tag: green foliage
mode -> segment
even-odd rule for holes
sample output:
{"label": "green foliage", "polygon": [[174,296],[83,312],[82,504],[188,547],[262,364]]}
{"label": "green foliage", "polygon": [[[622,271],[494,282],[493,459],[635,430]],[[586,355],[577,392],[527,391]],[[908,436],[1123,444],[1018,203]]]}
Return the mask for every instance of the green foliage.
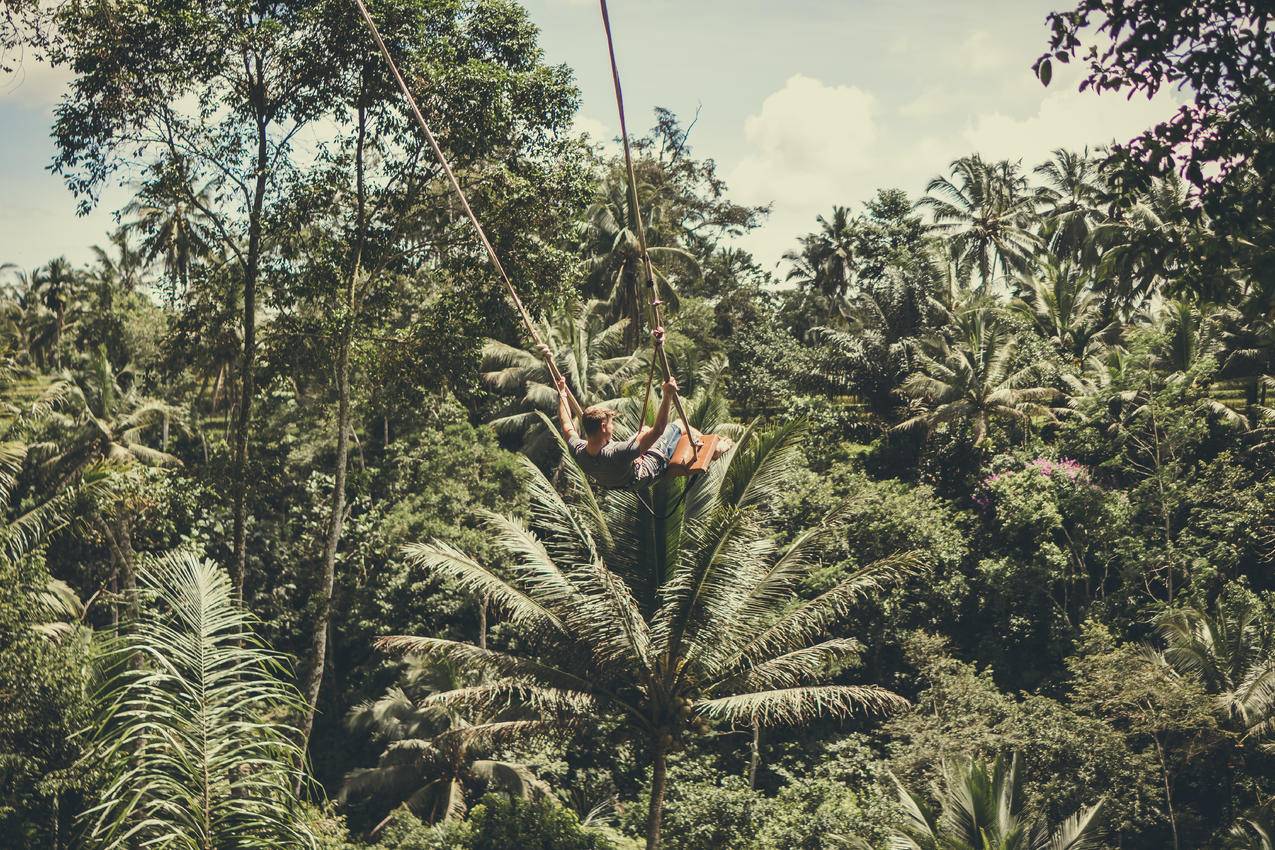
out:
{"label": "green foliage", "polygon": [[939,791],[939,808],[932,808],[923,796],[900,785],[899,796],[905,824],[892,844],[915,850],[957,850],[977,846],[991,850],[1016,850],[1020,848],[1048,848],[1052,850],[1083,850],[1100,847],[1100,803],[1077,812],[1055,825],[1031,814],[1022,802],[1018,759],[997,758],[991,765],[973,761],[951,765],[945,769],[943,783]]}
{"label": "green foliage", "polygon": [[402,809],[393,816],[377,846],[392,850],[508,850],[515,847],[530,850],[620,850],[598,831],[582,827],[573,813],[549,800],[529,801],[491,794],[472,810],[469,821],[433,827],[427,826]]}
{"label": "green foliage", "polygon": [[[803,533],[784,551],[774,551],[765,521],[767,511],[791,480],[801,426],[793,424],[770,430],[751,429],[675,512],[656,518],[628,492],[597,493],[574,464],[563,465],[572,498],[570,503],[528,462],[528,487],[540,536],[512,518],[487,515],[491,537],[515,565],[507,577],[455,547],[437,541],[409,546],[405,553],[423,568],[487,598],[523,631],[540,636],[529,649],[495,650],[428,636],[383,638],[384,648],[423,653],[491,672],[493,679],[484,685],[437,694],[431,699],[441,705],[488,709],[515,697],[537,710],[579,723],[598,713],[621,717],[646,743],[654,760],[647,847],[657,846],[666,754],[716,722],[755,722],[765,725],[801,724],[819,716],[846,716],[857,709],[884,710],[900,705],[900,698],[878,686],[823,684],[832,668],[858,648],[856,642],[842,638],[819,640],[856,599],[907,571],[909,556],[883,560],[854,571],[823,594],[803,601],[793,593],[809,550],[836,527],[836,515]],[[656,511],[666,512],[668,480],[651,496]]]}
{"label": "green foliage", "polygon": [[1020,363],[1017,357],[1019,343],[993,312],[984,308],[974,308],[958,314],[952,329],[953,340],[940,337],[934,343],[932,352],[919,355],[918,370],[903,385],[902,392],[921,403],[922,411],[898,424],[898,429],[923,428],[931,431],[941,426],[971,431],[976,448],[985,441],[994,422],[999,419],[1014,424],[1021,429],[1030,429],[1034,423],[1053,420],[1055,414],[1050,404],[1059,395],[1052,387],[1039,385],[1039,362]]}
{"label": "green foliage", "polygon": [[858,611],[863,635],[871,635],[872,653],[864,661],[871,676],[895,669],[900,660],[900,649],[910,630],[958,621],[971,589],[966,564],[969,549],[967,519],[925,485],[909,485],[893,480],[874,480],[858,470],[855,463],[840,463],[822,474],[808,473],[786,498],[781,508],[785,529],[795,534],[804,525],[842,505],[846,521],[840,533],[829,538],[820,549],[818,563],[809,569],[804,580],[805,592],[812,594],[827,590],[852,571],[897,552],[913,552],[926,569],[923,580],[892,587]]}
{"label": "green foliage", "polygon": [[760,828],[753,842],[746,845],[750,850],[781,850],[785,848],[820,850],[825,847],[884,846],[898,819],[897,810],[887,788],[881,765],[861,743],[852,738],[831,745],[824,750],[817,765],[809,774],[795,777],[764,806]]}
{"label": "green foliage", "polygon": [[13,847],[55,847],[68,832],[79,803],[92,792],[93,764],[80,761],[83,741],[75,736],[89,720],[92,706],[86,692],[89,688],[89,648],[86,634],[75,631],[57,633],[53,640],[39,629],[54,615],[41,596],[50,579],[41,557],[33,556],[14,562],[0,558],[0,692],[4,697],[0,702],[0,828]]}
{"label": "green foliage", "polygon": [[922,689],[912,710],[890,721],[888,728],[892,771],[907,786],[918,790],[941,782],[944,765],[991,759],[1010,751],[1019,752],[1023,764],[1022,803],[1057,820],[1104,797],[1105,821],[1122,829],[1137,829],[1153,822],[1158,780],[1157,766],[1100,711],[1089,711],[1083,704],[1067,705],[1041,695],[1013,696],[998,690],[989,672],[950,657],[942,639],[917,634],[909,645],[910,658],[919,666]]}
{"label": "green foliage", "polygon": [[[1085,1],[1051,19],[1050,50],[1036,69],[1046,83],[1067,56],[1085,60],[1089,86],[1139,92],[1186,82],[1187,107],[1133,143],[1100,152],[1057,150],[1040,165],[968,155],[943,165],[918,204],[898,189],[838,201],[772,270],[728,242],[760,226],[768,209],[735,203],[714,162],[687,147],[692,127],[664,109],[635,145],[636,188],[668,312],[668,351],[696,424],[740,439],[703,479],[662,482],[644,509],[631,493],[595,493],[540,418],[556,400],[353,6],[308,0],[262,5],[69,2],[46,7],[20,0],[0,23],[0,46],[23,33],[72,79],[53,126],[57,170],[86,209],[121,175],[136,180],[119,229],[79,268],[64,258],[0,275],[0,824],[11,843],[63,848],[73,821],[120,846],[154,838],[217,804],[204,843],[294,845],[305,830],[329,850],[377,846],[438,850],[663,846],[683,850],[945,846],[1066,845],[1050,835],[1101,799],[1110,844],[1127,850],[1268,845],[1272,778],[1275,552],[1275,289],[1271,285],[1269,10],[1252,4]],[[633,428],[647,350],[640,254],[622,159],[569,131],[579,99],[568,68],[548,64],[528,12],[508,0],[379,0],[371,9],[505,264],[583,401],[613,403]],[[298,705],[275,653],[295,653],[318,711],[307,754],[329,796],[349,778],[366,796],[299,811],[294,788],[302,758],[287,730]],[[175,546],[244,566],[242,609],[212,569],[195,564],[135,597],[136,568]],[[387,633],[475,674],[426,687],[372,644]],[[180,612],[203,603],[225,629],[205,636],[222,667],[195,669]],[[204,677],[229,723],[201,725],[183,689]],[[912,791],[913,839],[902,839],[889,769]],[[531,772],[553,787],[558,803],[493,794],[461,815],[484,791],[532,789]],[[195,729],[225,749],[201,797],[189,766],[212,760]],[[113,688],[91,694],[89,657],[100,642]],[[976,837],[952,826],[975,797],[985,803]],[[215,837],[275,817],[282,832]],[[889,722],[851,709],[902,706]],[[926,821],[933,793],[950,822]],[[518,441],[538,468],[500,448]],[[924,562],[918,581],[892,581]],[[97,713],[96,735],[74,736]]]}
{"label": "green foliage", "polygon": [[304,756],[294,740],[295,729],[280,718],[299,708],[299,696],[286,678],[280,658],[261,644],[251,631],[252,618],[234,602],[228,577],[222,570],[187,553],[152,561],[140,575],[140,587],[154,600],[129,630],[109,642],[103,661],[108,678],[100,695],[85,763],[100,766],[105,776],[99,798],[83,815],[86,840],[94,847],[123,848],[145,841],[193,848],[225,844],[258,848],[307,847],[313,842],[298,815],[293,789]]}
{"label": "green foliage", "polygon": [[[696,771],[679,763],[674,765],[664,822],[662,846],[668,850],[711,850],[715,848],[744,848],[749,846],[763,825],[768,802],[762,794],[749,788],[741,776],[718,776],[713,768]],[[624,822],[629,832],[640,833],[644,826],[645,811],[640,804],[626,808]]]}
{"label": "green foliage", "polygon": [[997,666],[1017,670],[1017,681],[1031,683],[1056,673],[1061,659],[1070,651],[1076,624],[1108,592],[1119,585],[1121,560],[1128,555],[1125,537],[1132,532],[1131,510],[1123,493],[1108,491],[1094,483],[1090,470],[1074,461],[1037,457],[1020,466],[1011,458],[1002,458],[1003,470],[985,478],[976,499],[983,509],[988,555],[977,566],[977,577],[985,600],[983,614],[988,617],[986,657],[997,660]]}
{"label": "green foliage", "polygon": [[1139,645],[1117,643],[1105,626],[1088,624],[1076,653],[1068,662],[1073,678],[1071,702],[1078,712],[1106,722],[1121,733],[1130,749],[1159,771],[1161,784],[1156,822],[1161,834],[1170,833],[1176,843],[1181,832],[1189,842],[1193,833],[1200,840],[1209,830],[1199,824],[1201,814],[1213,821],[1225,804],[1218,797],[1232,789],[1197,787],[1202,811],[1183,811],[1178,789],[1186,782],[1199,782],[1191,773],[1202,766],[1201,756],[1217,743],[1217,725],[1211,700],[1199,682],[1175,674],[1171,667]]}
{"label": "green foliage", "polygon": [[581,827],[577,818],[571,811],[546,800],[526,801],[499,795],[489,795],[475,810],[471,818],[472,838],[465,850],[502,850],[516,845],[531,850],[612,850],[613,845],[600,835]]}
{"label": "green foliage", "polygon": [[[552,791],[525,765],[499,756],[510,742],[545,732],[546,723],[515,709],[471,717],[427,702],[431,693],[482,685],[482,680],[444,664],[431,664],[420,658],[410,660],[405,686],[392,688],[379,699],[354,706],[346,721],[353,732],[365,732],[385,747],[375,767],[357,769],[348,773],[341,791],[342,800],[372,797],[382,811],[403,804],[431,824],[463,818],[470,808],[467,796],[475,785],[522,798],[552,797]],[[377,833],[383,821],[371,830]]]}

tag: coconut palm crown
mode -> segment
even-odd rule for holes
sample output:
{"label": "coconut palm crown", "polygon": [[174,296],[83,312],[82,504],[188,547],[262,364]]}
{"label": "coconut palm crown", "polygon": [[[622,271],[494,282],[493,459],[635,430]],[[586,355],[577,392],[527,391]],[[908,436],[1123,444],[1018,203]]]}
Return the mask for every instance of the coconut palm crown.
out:
{"label": "coconut palm crown", "polygon": [[1051,387],[1031,385],[1036,371],[1034,365],[1013,369],[1018,343],[997,320],[992,310],[982,307],[965,310],[957,316],[953,342],[941,337],[934,340],[932,353],[920,353],[919,368],[903,385],[902,392],[922,406],[919,412],[894,427],[901,430],[924,427],[931,430],[944,423],[969,423],[976,447],[986,440],[992,419],[1003,419],[1029,425],[1034,419],[1049,420],[1056,418],[1052,404],[1060,395]]}
{"label": "coconut palm crown", "polygon": [[[387,637],[381,647],[436,655],[493,673],[489,683],[432,695],[429,701],[484,710],[513,698],[565,722],[582,722],[604,713],[622,718],[631,732],[647,744],[653,764],[647,847],[658,847],[667,754],[711,721],[746,724],[798,724],[819,716],[844,716],[861,709],[883,710],[905,704],[896,694],[872,685],[823,684],[858,649],[855,640],[825,635],[857,598],[906,571],[913,559],[905,555],[861,568],[818,597],[801,599],[795,591],[818,542],[838,527],[838,515],[801,534],[787,547],[779,547],[766,523],[768,509],[791,484],[802,428],[789,425],[770,430],[744,430],[731,454],[719,459],[681,500],[669,496],[681,481],[659,484],[646,507],[632,491],[595,492],[575,464],[564,464],[565,498],[531,462],[525,463],[531,502],[531,525],[491,513],[484,518],[494,543],[508,554],[513,569],[498,572],[443,542],[418,543],[405,548],[408,557],[431,574],[447,578],[476,595],[487,595],[519,629],[517,649],[506,651],[432,637]],[[691,415],[701,426],[712,425],[713,403],[701,398]]]}
{"label": "coconut palm crown", "polygon": [[1101,804],[1084,808],[1054,827],[1029,812],[1024,804],[1018,758],[999,757],[991,766],[975,761],[947,766],[939,796],[940,808],[931,807],[922,796],[899,785],[899,801],[903,814],[903,829],[890,840],[889,850],[1069,850],[1087,850],[1101,846],[1098,826]]}
{"label": "coconut palm crown", "polygon": [[[522,797],[552,796],[552,790],[524,764],[494,757],[506,742],[538,733],[545,724],[511,704],[493,714],[474,717],[440,705],[421,701],[428,693],[462,688],[482,682],[479,676],[450,664],[409,656],[404,685],[392,687],[382,697],[355,705],[346,718],[351,731],[366,733],[387,744],[375,767],[354,769],[347,775],[340,794],[343,801],[353,797],[374,797],[382,809],[394,809],[403,803],[415,814],[430,823],[463,818],[470,807],[465,796],[473,785]],[[394,817],[392,810],[370,832],[374,836]]]}
{"label": "coconut palm crown", "polygon": [[1192,607],[1173,608],[1165,611],[1156,620],[1157,631],[1164,644],[1163,658],[1176,673],[1197,677],[1207,692],[1214,696],[1216,711],[1222,724],[1240,738],[1268,739],[1275,728],[1275,634],[1264,619],[1261,606],[1252,599],[1219,600],[1209,612]]}

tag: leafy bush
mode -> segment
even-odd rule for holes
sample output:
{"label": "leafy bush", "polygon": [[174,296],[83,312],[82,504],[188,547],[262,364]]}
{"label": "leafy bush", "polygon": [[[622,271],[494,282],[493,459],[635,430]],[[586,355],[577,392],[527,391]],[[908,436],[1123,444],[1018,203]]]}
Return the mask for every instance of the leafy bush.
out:
{"label": "leafy bush", "polygon": [[550,800],[524,800],[491,793],[474,807],[467,821],[454,821],[436,826],[425,825],[404,807],[397,811],[383,830],[378,846],[390,850],[526,850],[621,850],[599,831],[583,827],[573,812]]}
{"label": "leafy bush", "polygon": [[[670,784],[660,843],[665,850],[716,850],[745,847],[761,827],[766,801],[764,796],[748,787],[742,777],[701,775],[681,780],[674,770],[674,780]],[[628,807],[627,831],[640,835],[644,828],[645,803]],[[714,771],[701,771],[708,775]]]}
{"label": "leafy bush", "polygon": [[54,835],[68,831],[67,813],[76,811],[71,802],[79,797],[89,781],[85,766],[76,763],[82,746],[74,734],[87,722],[87,645],[82,635],[71,632],[54,641],[34,629],[46,618],[37,597],[49,578],[41,558],[30,557],[14,563],[0,556],[0,833],[6,846],[54,847]]}
{"label": "leafy bush", "polygon": [[755,840],[747,846],[748,850],[819,850],[855,846],[858,841],[873,847],[882,847],[897,819],[897,813],[878,760],[855,736],[831,745],[810,774],[796,779],[784,787],[764,808]]}

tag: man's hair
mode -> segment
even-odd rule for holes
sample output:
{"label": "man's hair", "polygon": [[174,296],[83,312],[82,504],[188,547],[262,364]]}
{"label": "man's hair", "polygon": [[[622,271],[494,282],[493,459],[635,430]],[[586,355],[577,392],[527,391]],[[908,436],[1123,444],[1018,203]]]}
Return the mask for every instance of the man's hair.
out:
{"label": "man's hair", "polygon": [[613,418],[616,414],[615,410],[598,405],[594,405],[585,409],[582,414],[582,424],[585,434],[591,436],[600,433],[603,423]]}

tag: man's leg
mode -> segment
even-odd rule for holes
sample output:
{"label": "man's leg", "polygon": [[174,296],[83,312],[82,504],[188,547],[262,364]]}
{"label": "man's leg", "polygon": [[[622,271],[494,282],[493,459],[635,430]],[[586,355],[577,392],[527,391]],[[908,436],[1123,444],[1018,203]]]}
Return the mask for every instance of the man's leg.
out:
{"label": "man's leg", "polygon": [[[673,429],[677,432],[668,448],[665,457],[671,460],[672,455],[676,448],[677,442],[681,435],[682,430],[679,422],[672,422],[667,428],[664,436],[656,446],[657,450]],[[728,438],[720,437],[714,449],[713,458],[719,458],[731,449],[735,443]],[[704,433],[692,427],[691,436],[693,446],[697,448]]]}
{"label": "man's leg", "polygon": [[657,452],[663,456],[666,460],[671,460],[681,436],[683,432],[679,423],[671,422],[666,428],[663,434],[652,448],[652,450]]}

